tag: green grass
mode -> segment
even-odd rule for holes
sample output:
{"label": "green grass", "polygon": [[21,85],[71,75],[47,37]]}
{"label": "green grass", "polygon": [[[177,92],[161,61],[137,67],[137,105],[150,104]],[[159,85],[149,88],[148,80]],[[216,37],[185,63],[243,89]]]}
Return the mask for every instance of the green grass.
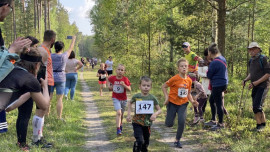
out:
{"label": "green grass", "polygon": [[[63,117],[67,122],[63,122],[56,119],[56,99],[54,95],[51,105],[51,112],[49,117],[45,117],[45,124],[43,133],[48,142],[52,142],[55,146],[51,149],[43,149],[31,146],[32,139],[32,115],[29,123],[27,141],[31,147],[31,151],[36,152],[40,151],[65,152],[84,151],[83,147],[85,143],[85,134],[87,127],[83,125],[83,119],[85,115],[85,108],[81,98],[79,94],[81,89],[80,83],[78,83],[75,97],[75,101],[69,101],[63,100],[64,107],[63,112]],[[0,145],[0,151],[19,151],[19,149],[16,145],[17,140],[16,129],[17,109],[7,114],[7,119],[9,127],[8,132],[0,135],[1,140]],[[32,112],[35,113],[35,104]]]}

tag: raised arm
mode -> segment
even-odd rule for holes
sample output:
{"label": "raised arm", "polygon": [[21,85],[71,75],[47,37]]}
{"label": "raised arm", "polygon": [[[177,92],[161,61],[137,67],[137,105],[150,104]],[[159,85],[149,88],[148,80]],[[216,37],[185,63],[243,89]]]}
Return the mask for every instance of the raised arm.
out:
{"label": "raised arm", "polygon": [[72,41],[68,50],[66,51],[68,56],[69,56],[73,49],[75,44],[76,38],[76,36],[72,36]]}

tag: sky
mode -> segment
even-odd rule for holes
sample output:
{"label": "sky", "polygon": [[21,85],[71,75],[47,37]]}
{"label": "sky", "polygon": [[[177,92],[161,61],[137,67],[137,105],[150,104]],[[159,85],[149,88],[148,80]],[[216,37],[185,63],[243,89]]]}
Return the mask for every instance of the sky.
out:
{"label": "sky", "polygon": [[95,4],[94,0],[59,0],[60,3],[65,7],[69,14],[69,19],[70,23],[73,23],[75,21],[79,31],[83,33],[83,35],[93,35],[92,27],[90,24],[90,18],[88,18],[89,12]]}

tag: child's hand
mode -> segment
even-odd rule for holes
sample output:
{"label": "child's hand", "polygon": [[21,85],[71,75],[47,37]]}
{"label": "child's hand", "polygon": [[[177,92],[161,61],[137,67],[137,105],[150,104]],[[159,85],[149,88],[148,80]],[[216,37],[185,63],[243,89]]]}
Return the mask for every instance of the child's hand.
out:
{"label": "child's hand", "polygon": [[156,119],[156,115],[154,114],[152,114],[150,118],[151,121],[155,121]]}
{"label": "child's hand", "polygon": [[121,81],[120,83],[123,87],[125,85],[124,81]]}
{"label": "child's hand", "polygon": [[192,103],[192,104],[194,107],[198,107],[199,104],[195,99]]}
{"label": "child's hand", "polygon": [[131,122],[131,116],[129,114],[126,119],[128,121],[126,122]]}

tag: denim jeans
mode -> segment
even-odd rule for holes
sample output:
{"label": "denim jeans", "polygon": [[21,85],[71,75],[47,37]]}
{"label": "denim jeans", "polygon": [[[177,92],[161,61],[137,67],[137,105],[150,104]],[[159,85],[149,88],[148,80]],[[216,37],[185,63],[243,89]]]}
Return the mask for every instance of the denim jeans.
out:
{"label": "denim jeans", "polygon": [[70,99],[73,100],[74,98],[75,90],[78,78],[78,74],[76,73],[70,73],[66,74],[66,84],[65,91],[65,95],[66,97],[70,89]]}

